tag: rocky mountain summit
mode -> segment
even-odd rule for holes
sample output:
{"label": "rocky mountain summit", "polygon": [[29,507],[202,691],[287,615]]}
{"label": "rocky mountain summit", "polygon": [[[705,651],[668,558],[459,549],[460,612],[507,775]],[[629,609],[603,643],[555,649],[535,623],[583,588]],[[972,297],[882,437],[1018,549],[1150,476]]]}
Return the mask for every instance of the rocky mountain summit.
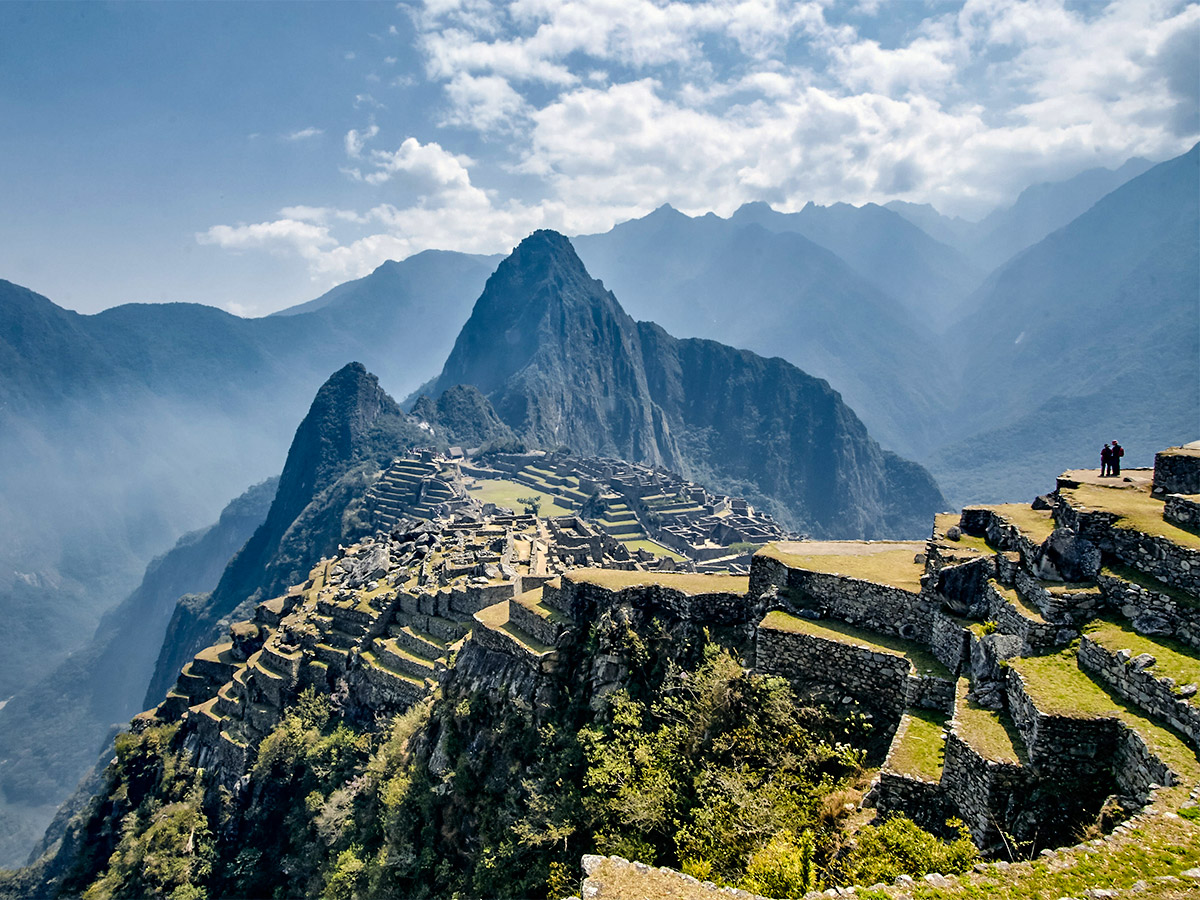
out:
{"label": "rocky mountain summit", "polygon": [[[9,892],[168,893],[185,886],[222,895],[473,890],[487,894],[553,894],[579,879],[579,858],[598,851],[703,872],[710,879],[757,889],[777,854],[795,854],[788,895],[872,882],[855,881],[885,871],[862,857],[888,821],[945,834],[949,816],[962,820],[965,840],[999,859],[998,868],[974,863],[962,842],[938,872],[900,867],[898,885],[925,875],[931,896],[1017,877],[1032,893],[1061,875],[1081,894],[1156,877],[1164,885],[1182,885],[1200,864],[1200,448],[1176,448],[1159,454],[1155,470],[1130,470],[1119,480],[1077,470],[1062,474],[1055,489],[1032,503],[966,508],[937,518],[925,542],[774,542],[755,554],[749,578],[640,571],[595,556],[592,566],[538,575],[533,566],[540,551],[568,559],[576,552],[564,522],[527,516],[452,519],[377,535],[318,563],[308,577],[231,627],[228,640],[199,653],[185,668],[166,702],[137,718],[106,775],[106,786],[35,868],[0,881]],[[644,698],[668,711],[725,709],[740,731],[732,744],[751,754],[758,728],[791,728],[787,695],[799,697],[843,728],[842,748],[777,739],[765,771],[777,778],[816,763],[830,792],[829,814],[763,812],[766,793],[796,790],[795,782],[740,782],[752,797],[724,793],[730,783],[703,766],[679,793],[641,730],[653,726]],[[1137,857],[1132,868],[1062,865],[1053,848],[1077,842],[1078,828],[1092,822],[1097,839],[1084,849],[1102,863],[1113,826],[1112,854],[1129,854],[1125,833],[1163,851]],[[613,897],[636,895],[638,877],[663,877],[648,866],[588,859],[592,881]],[[713,841],[712,803],[725,823],[744,824],[754,808],[764,831],[736,849]],[[678,819],[663,833],[654,802],[675,803]],[[723,654],[734,651],[749,665],[720,675]],[[668,757],[719,751],[685,740]],[[871,782],[854,791],[845,767],[863,767]],[[247,866],[249,849],[271,854],[278,864]],[[722,736],[726,712],[697,712]],[[158,853],[179,861],[168,870],[151,864]],[[704,891],[696,878],[679,889]]]}
{"label": "rocky mountain summit", "polygon": [[652,323],[634,323],[604,286],[590,277],[566,237],[541,230],[523,241],[489,280],[432,390],[438,392],[459,384],[475,385],[520,439],[530,446],[567,446],[581,455],[609,456],[676,469],[684,475],[750,499],[801,530],[822,536],[901,536],[919,533],[919,522],[946,504],[933,481],[921,467],[882,450],[829,384],[811,377],[781,359],[768,359],[707,340],[674,338]]}

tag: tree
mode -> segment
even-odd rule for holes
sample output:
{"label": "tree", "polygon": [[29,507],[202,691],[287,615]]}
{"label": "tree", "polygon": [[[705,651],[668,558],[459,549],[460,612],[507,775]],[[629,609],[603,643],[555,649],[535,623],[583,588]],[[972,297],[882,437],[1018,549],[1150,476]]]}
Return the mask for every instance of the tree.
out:
{"label": "tree", "polygon": [[539,495],[529,495],[527,496],[521,496],[517,497],[517,501],[523,505],[525,514],[528,515],[538,516],[542,499]]}

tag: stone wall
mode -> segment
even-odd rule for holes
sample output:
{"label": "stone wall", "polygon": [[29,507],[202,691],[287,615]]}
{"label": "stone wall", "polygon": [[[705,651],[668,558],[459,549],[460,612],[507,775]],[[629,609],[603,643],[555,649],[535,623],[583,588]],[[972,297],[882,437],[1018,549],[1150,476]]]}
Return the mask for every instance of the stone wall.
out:
{"label": "stone wall", "polygon": [[1056,586],[1053,593],[1031,574],[1022,569],[1016,573],[1015,586],[1021,597],[1036,606],[1047,621],[1059,625],[1073,626],[1095,617],[1103,604],[1103,598],[1100,592],[1090,586],[1073,589],[1067,585]]}
{"label": "stone wall", "polygon": [[955,702],[955,681],[933,676],[910,673],[907,679],[905,698],[905,706],[939,711],[948,715],[953,713]]}
{"label": "stone wall", "polygon": [[1118,693],[1149,714],[1161,718],[1186,735],[1195,746],[1200,746],[1200,708],[1187,700],[1176,696],[1172,690],[1173,682],[1155,676],[1151,670],[1141,666],[1128,650],[1111,652],[1084,634],[1077,651],[1081,668],[1097,675]]}
{"label": "stone wall", "polygon": [[1165,497],[1163,515],[1165,520],[1180,527],[1194,531],[1200,528],[1200,504],[1194,496],[1188,496],[1181,494],[1170,494]]}
{"label": "stone wall", "polygon": [[940,604],[934,597],[849,577],[790,568],[781,561],[759,554],[752,559],[750,596],[757,597],[774,587],[786,595],[790,604],[797,608],[817,611],[824,617],[832,618],[877,632],[929,644],[933,617]]}
{"label": "stone wall", "polygon": [[957,814],[940,782],[930,782],[911,776],[885,770],[881,772],[871,795],[871,801],[880,816],[884,818],[899,814],[906,816],[923,828],[935,833],[945,833],[945,820]]}
{"label": "stone wall", "polygon": [[1099,774],[1107,770],[1116,745],[1120,723],[1112,718],[1082,719],[1044,714],[1038,711],[1025,689],[1022,678],[1016,670],[1009,668],[1007,681],[1010,714],[1025,744],[1031,765],[1041,772],[1052,776],[1061,773],[1077,779]]}
{"label": "stone wall", "polygon": [[[1026,615],[1003,594],[995,583],[989,583],[987,590],[988,604],[987,617],[995,623],[1001,633],[1018,637],[1022,643],[1022,653],[1037,652],[1067,643],[1074,637],[1075,632],[1053,623],[1040,622]],[[1039,592],[1045,595],[1047,602],[1050,595],[1039,587]]]}
{"label": "stone wall", "polygon": [[960,521],[963,531],[971,535],[985,537],[991,546],[1002,551],[1017,551],[1023,559],[1031,560],[1035,557],[1039,546],[1026,536],[1014,525],[1006,521],[993,509],[982,507],[967,507],[962,510]]}
{"label": "stone wall", "polygon": [[796,632],[759,628],[755,648],[755,669],[759,672],[778,675],[795,681],[815,681],[837,684],[858,701],[892,712],[898,719],[907,702],[908,678],[911,666],[905,657]]}
{"label": "stone wall", "polygon": [[968,628],[950,616],[940,611],[933,615],[931,621],[930,648],[935,657],[955,675],[959,675],[970,660],[970,643],[971,633]]}
{"label": "stone wall", "polygon": [[1113,513],[1074,510],[1068,504],[1062,503],[1055,508],[1066,524],[1089,539],[1103,551],[1132,567],[1195,597],[1200,597],[1200,551],[1178,545],[1168,539],[1112,526],[1117,517]]}
{"label": "stone wall", "polygon": [[1150,801],[1152,794],[1152,786],[1171,786],[1178,782],[1178,775],[1151,752],[1143,739],[1134,731],[1122,725],[1116,741],[1112,762],[1113,772],[1117,783],[1122,792],[1137,799],[1144,804]]}
{"label": "stone wall", "polygon": [[636,609],[652,613],[661,612],[679,619],[701,624],[722,625],[744,625],[755,619],[758,610],[744,594],[720,592],[691,594],[658,584],[651,584],[627,587],[616,590],[587,582],[574,582],[564,577],[559,588],[555,589],[548,584],[543,589],[543,601],[553,608],[562,611],[576,621],[591,621],[598,610],[621,604],[628,604]]}
{"label": "stone wall", "polygon": [[1156,493],[1200,494],[1200,455],[1183,451],[1177,447],[1158,452],[1155,457],[1153,484]]}
{"label": "stone wall", "polygon": [[1191,605],[1165,591],[1156,591],[1113,575],[1102,573],[1097,578],[1109,605],[1118,610],[1138,627],[1145,629],[1147,625],[1157,633],[1166,633],[1200,651],[1200,604]]}
{"label": "stone wall", "polygon": [[997,825],[1011,834],[1019,830],[1015,810],[1020,807],[1020,799],[1028,795],[1036,778],[1029,769],[1014,763],[1003,763],[985,759],[959,736],[952,726],[946,742],[941,783],[949,800],[955,805],[958,815],[966,824],[976,845],[987,851],[1002,843]]}

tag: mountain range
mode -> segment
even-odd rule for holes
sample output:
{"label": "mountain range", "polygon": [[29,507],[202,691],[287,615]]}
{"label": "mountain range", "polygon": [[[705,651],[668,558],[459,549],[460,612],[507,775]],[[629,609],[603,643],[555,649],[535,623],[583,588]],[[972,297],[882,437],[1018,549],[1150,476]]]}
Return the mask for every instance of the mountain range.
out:
{"label": "mountain range", "polygon": [[[933,503],[928,474],[882,447],[927,465],[953,504],[1022,498],[1040,489],[1039,472],[1092,463],[1100,443],[1115,436],[1128,446],[1128,465],[1148,464],[1153,449],[1193,439],[1200,417],[1198,377],[1197,149],[1153,167],[1141,160],[1026,191],[1012,208],[974,225],[907,205],[807,207],[787,215],[753,203],[730,215],[689,217],[667,207],[601,234],[572,239],[585,268],[547,233],[519,253],[535,258],[496,279],[498,258],[432,251],[392,263],[291,310],[253,321],[194,304],[130,305],[83,317],[15,284],[0,282],[0,585],[0,606],[11,624],[0,651],[0,736],[35,727],[39,698],[103,693],[104,678],[81,688],[113,635],[140,615],[166,634],[171,601],[159,592],[153,616],[132,600],[148,561],[183,533],[216,521],[224,501],[281,469],[287,437],[330,372],[352,359],[379,376],[377,388],[404,397],[440,370],[426,403],[448,422],[488,418],[488,427],[456,441],[516,439],[675,465],[702,481],[754,498],[817,533],[850,536],[902,530],[907,511],[848,482],[850,447],[874,447],[859,463],[871,482],[892,481]],[[208,628],[229,612],[210,576],[228,562],[227,545],[213,539],[203,578],[182,584]],[[0,802],[36,803],[8,780],[37,754],[19,739],[0,749]],[[98,705],[76,760],[92,759],[126,707]],[[29,835],[2,810],[0,861],[15,862]],[[816,469],[796,464],[794,449],[819,435],[833,448]],[[288,524],[266,542],[282,561]],[[371,462],[360,456],[317,493]],[[128,612],[111,614],[84,651],[87,638],[124,597]],[[329,538],[318,502],[309,521]],[[816,472],[829,479],[823,493],[807,488]],[[191,626],[180,617],[172,626],[177,639]]]}

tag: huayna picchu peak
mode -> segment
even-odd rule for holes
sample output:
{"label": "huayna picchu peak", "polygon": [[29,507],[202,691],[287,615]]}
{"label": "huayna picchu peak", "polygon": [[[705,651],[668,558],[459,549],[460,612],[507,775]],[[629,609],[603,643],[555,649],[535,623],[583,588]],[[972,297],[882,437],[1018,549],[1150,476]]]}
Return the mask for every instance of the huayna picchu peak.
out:
{"label": "huayna picchu peak", "polygon": [[612,456],[650,465],[662,465],[767,506],[797,529],[822,537],[909,537],[921,532],[921,521],[947,505],[932,478],[919,466],[881,449],[828,383],[809,376],[780,358],[767,359],[711,341],[674,338],[652,323],[635,323],[602,284],[590,277],[568,240],[555,232],[540,231],[523,240],[489,280],[432,390],[436,393],[461,384],[476,386],[521,441],[532,447],[566,447],[582,455]]}
{"label": "huayna picchu peak", "polygon": [[[1200,445],[1163,450],[1154,469],[1068,471],[1034,503],[971,507],[935,517],[925,541],[771,541],[754,553],[747,576],[664,571],[574,514],[545,518],[468,498],[499,471],[426,451],[404,465],[411,483],[454,482],[432,518],[399,520],[330,556],[187,663],[164,702],[134,719],[94,796],[37,864],[0,882],[7,895],[162,896],[563,896],[716,898],[731,886],[761,897],[856,892],[882,897],[1031,896],[1117,896],[1114,890],[1184,898],[1200,884],[1200,536]],[[505,457],[504,467],[570,494],[591,472],[635,496],[659,496],[652,470],[534,455]]]}

